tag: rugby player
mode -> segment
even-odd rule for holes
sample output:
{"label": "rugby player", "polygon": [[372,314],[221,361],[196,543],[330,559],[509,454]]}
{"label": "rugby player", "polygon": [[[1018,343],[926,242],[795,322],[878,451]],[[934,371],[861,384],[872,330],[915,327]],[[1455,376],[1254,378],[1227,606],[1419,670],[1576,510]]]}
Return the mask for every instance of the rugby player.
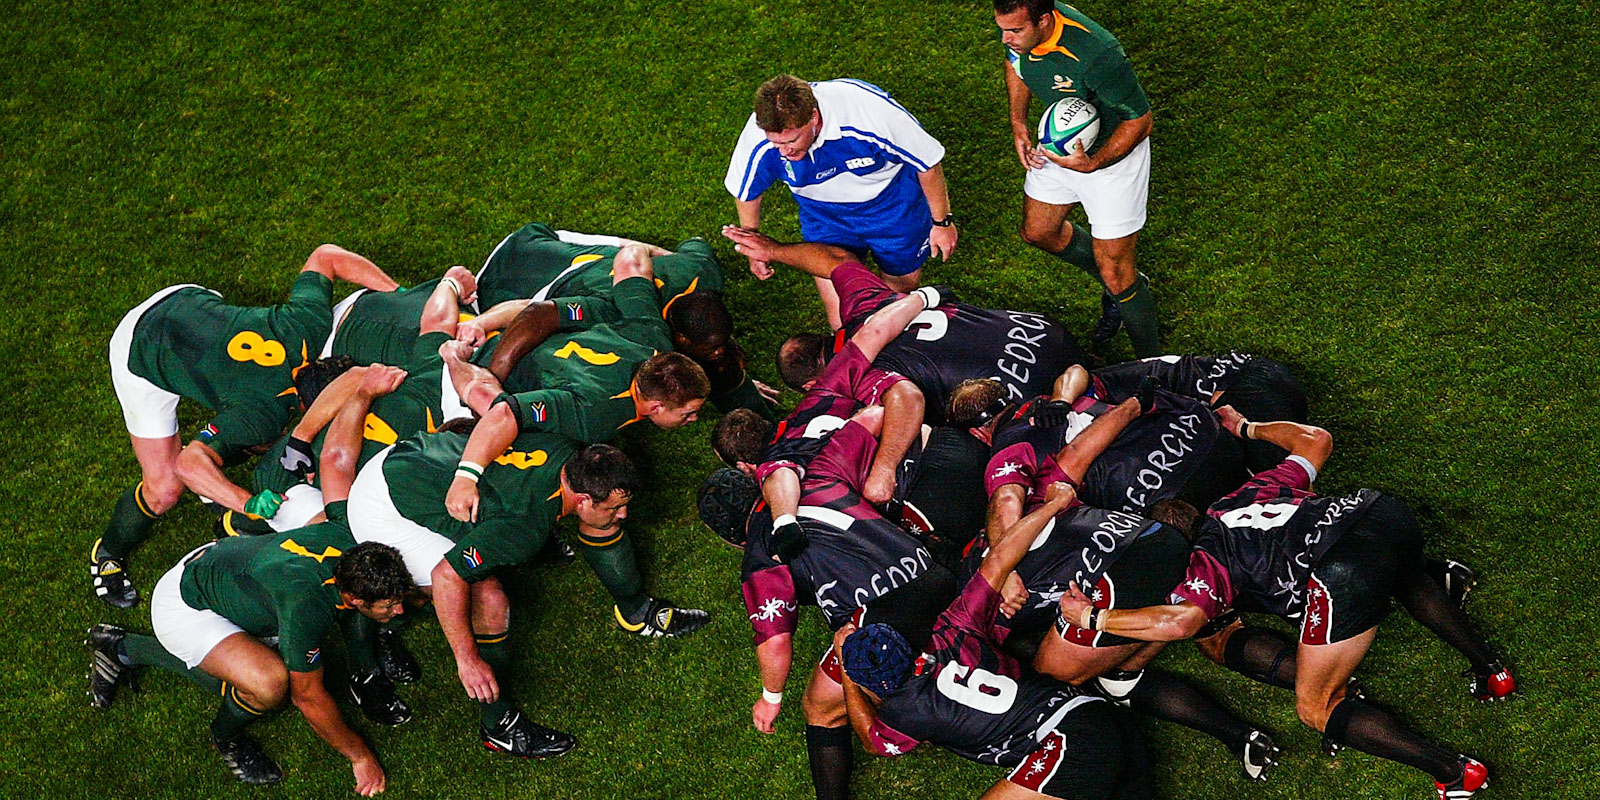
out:
{"label": "rugby player", "polygon": [[1072,686],[1031,671],[1002,649],[1007,633],[996,625],[1002,599],[1000,593],[1012,572],[1053,517],[1076,499],[1069,483],[1053,483],[1039,507],[993,537],[989,554],[952,604],[938,618],[930,638],[914,648],[903,634],[884,624],[844,625],[835,634],[835,648],[841,653],[843,686],[850,724],[868,751],[881,756],[899,756],[928,740],[976,763],[1014,768],[983,796],[987,798],[1142,798],[1149,797],[1148,759],[1140,736],[1123,711]]}
{"label": "rugby player", "polygon": [[[362,385],[363,397],[336,416],[328,442],[324,488],[330,500],[329,521],[273,536],[234,537],[207,544],[188,554],[157,583],[150,607],[155,636],[132,634],[106,623],[90,629],[87,643],[93,650],[89,694],[93,705],[106,708],[139,668],[153,665],[184,676],[223,701],[210,726],[211,741],[238,780],[254,784],[278,783],[283,773],[245,731],[250,724],[290,699],[320,737],[351,761],[358,792],[368,797],[385,789],[385,774],[363,739],[345,723],[323,682],[322,657],[328,634],[336,622],[348,627],[357,615],[382,623],[403,612],[405,600],[416,588],[398,552],[382,544],[354,542],[344,512],[366,404],[374,392],[392,391],[404,374],[388,368],[372,371]],[[410,713],[397,704],[391,724],[405,721]]]}
{"label": "rugby player", "polygon": [[[227,306],[217,293],[189,283],[160,290],[124,316],[110,339],[110,357],[113,381],[142,480],[119,496],[104,532],[91,548],[91,575],[96,596],[114,607],[131,608],[140,598],[127,572],[127,559],[158,518],[176,505],[185,487],[229,509],[271,518],[282,498],[270,490],[253,494],[230,481],[220,468],[246,460],[252,449],[275,441],[298,407],[294,384],[295,372],[311,361],[316,343],[326,338],[331,324],[332,281],[340,279],[385,292],[398,285],[367,258],[328,243],[311,252],[283,305],[261,308]],[[176,408],[181,396],[200,402],[216,414],[189,445],[179,448]]]}
{"label": "rugby player", "polygon": [[[878,367],[905,375],[921,389],[927,400],[926,418],[935,425],[942,421],[951,393],[964,380],[988,376],[1000,381],[1017,402],[1049,391],[1056,376],[1073,364],[1087,364],[1088,356],[1057,321],[1031,312],[979,308],[944,295],[938,308],[924,312],[873,360]],[[779,350],[779,374],[791,388],[797,388],[815,377],[868,316],[902,295],[867,269],[838,269],[853,259],[846,251],[808,243],[784,244],[753,230],[728,226],[722,230],[742,254],[765,261],[787,263],[823,282],[829,282],[839,299],[843,327],[831,337],[808,333],[789,337]]]}
{"label": "rugby player", "polygon": [[[543,323],[527,320],[536,328],[551,324],[550,318],[593,313],[580,298],[611,295],[613,283],[613,261],[627,245],[643,245],[654,262],[654,279],[663,299],[661,313],[671,329],[672,348],[694,359],[706,372],[712,384],[711,404],[724,411],[745,407],[772,418],[776,393],[745,371],[745,354],[735,340],[732,320],[723,298],[723,275],[705,240],[696,237],[680,243],[675,251],[619,237],[555,230],[542,223],[529,223],[505,238],[491,254],[479,275],[481,308],[519,297],[533,300],[525,315],[545,319]],[[521,352],[507,344],[508,360],[514,362]],[[506,334],[509,338],[521,326],[513,324]],[[508,375],[496,368],[496,374],[506,381]]]}
{"label": "rugby player", "polygon": [[1191,637],[1231,606],[1277,614],[1300,625],[1299,645],[1293,659],[1297,714],[1304,723],[1322,733],[1326,750],[1347,746],[1420,769],[1433,777],[1440,800],[1463,800],[1488,785],[1488,770],[1482,762],[1435,744],[1350,688],[1350,678],[1370,647],[1393,597],[1415,618],[1468,659],[1474,679],[1470,693],[1483,700],[1504,697],[1515,690],[1515,681],[1443,586],[1425,569],[1421,528],[1409,510],[1396,499],[1366,488],[1345,496],[1317,495],[1309,489],[1332,450],[1332,438],[1325,429],[1289,422],[1252,423],[1227,406],[1218,413],[1232,435],[1269,441],[1291,453],[1277,468],[1259,474],[1201,514],[1171,505],[1156,512],[1185,530],[1195,542],[1184,583],[1173,591],[1170,604],[1127,610],[1097,610],[1081,592],[1070,591],[1061,598],[1061,615],[1080,627],[1145,641],[1167,641]]}

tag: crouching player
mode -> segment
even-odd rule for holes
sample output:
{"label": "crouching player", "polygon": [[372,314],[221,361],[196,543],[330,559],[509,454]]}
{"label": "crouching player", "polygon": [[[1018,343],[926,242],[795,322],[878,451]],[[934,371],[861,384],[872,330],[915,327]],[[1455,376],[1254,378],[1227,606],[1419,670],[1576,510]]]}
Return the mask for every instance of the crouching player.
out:
{"label": "crouching player", "polygon": [[883,625],[845,626],[836,633],[835,643],[842,654],[845,696],[852,728],[869,751],[883,756],[900,755],[929,740],[976,763],[1012,767],[1012,773],[985,793],[984,798],[1089,797],[1122,800],[1149,797],[1148,764],[1143,743],[1127,714],[1108,702],[1029,670],[1001,648],[1006,633],[995,625],[1005,581],[1052,518],[1076,498],[1068,483],[1051,484],[1045,503],[995,538],[987,557],[957,599],[940,616],[920,656],[902,635]]}
{"label": "crouching player", "polygon": [[1371,645],[1393,599],[1398,599],[1412,616],[1469,659],[1476,677],[1472,694],[1485,700],[1513,692],[1515,682],[1440,582],[1425,567],[1420,526],[1401,502],[1366,488],[1345,496],[1314,495],[1309,488],[1332,449],[1332,439],[1324,429],[1290,422],[1251,423],[1227,406],[1217,410],[1225,427],[1236,436],[1269,441],[1291,453],[1277,468],[1261,473],[1201,514],[1169,504],[1151,513],[1183,529],[1195,542],[1185,582],[1172,592],[1172,604],[1136,609],[1094,609],[1082,594],[1072,589],[1061,600],[1061,615],[1083,628],[1151,642],[1192,637],[1233,605],[1277,614],[1301,626],[1297,653],[1280,653],[1273,662],[1292,662],[1297,711],[1303,723],[1323,733],[1325,750],[1347,746],[1420,769],[1434,778],[1440,800],[1464,800],[1488,785],[1488,770],[1481,762],[1433,743],[1349,687],[1351,677]]}

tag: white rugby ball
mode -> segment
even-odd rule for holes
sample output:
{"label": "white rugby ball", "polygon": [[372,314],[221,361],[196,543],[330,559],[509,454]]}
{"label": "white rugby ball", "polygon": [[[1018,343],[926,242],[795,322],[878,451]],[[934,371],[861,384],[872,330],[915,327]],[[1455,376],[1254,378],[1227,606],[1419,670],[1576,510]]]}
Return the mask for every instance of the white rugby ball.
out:
{"label": "white rugby ball", "polygon": [[1061,156],[1072,154],[1080,142],[1085,152],[1091,149],[1098,135],[1100,126],[1098,110],[1093,104],[1082,98],[1060,99],[1047,108],[1040,120],[1038,130],[1039,147]]}

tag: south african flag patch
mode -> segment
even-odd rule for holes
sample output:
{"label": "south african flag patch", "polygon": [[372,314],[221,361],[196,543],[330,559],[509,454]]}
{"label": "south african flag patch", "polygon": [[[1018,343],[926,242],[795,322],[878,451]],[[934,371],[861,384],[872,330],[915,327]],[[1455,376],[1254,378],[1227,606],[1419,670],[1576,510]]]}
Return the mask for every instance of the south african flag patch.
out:
{"label": "south african flag patch", "polygon": [[474,547],[469,547],[462,551],[463,561],[467,564],[469,568],[475,569],[481,566],[483,562],[480,552]]}
{"label": "south african flag patch", "polygon": [[567,303],[567,310],[570,321],[582,321],[584,317],[584,310],[580,303],[572,302],[574,303]]}
{"label": "south african flag patch", "polygon": [[529,414],[533,422],[540,423],[547,421],[547,410],[545,404],[541,402],[530,403]]}
{"label": "south african flag patch", "polygon": [[313,649],[306,651],[306,664],[314,664],[320,659],[321,653],[320,648],[313,648]]}

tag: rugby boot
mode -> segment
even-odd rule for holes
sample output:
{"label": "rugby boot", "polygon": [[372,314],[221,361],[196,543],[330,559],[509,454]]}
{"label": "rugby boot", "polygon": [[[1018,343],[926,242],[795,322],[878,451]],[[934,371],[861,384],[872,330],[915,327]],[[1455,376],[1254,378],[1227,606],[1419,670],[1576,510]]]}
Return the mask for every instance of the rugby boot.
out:
{"label": "rugby boot", "polygon": [[252,737],[242,734],[230,740],[219,740],[213,734],[210,739],[231,773],[241,782],[254,785],[265,785],[278,783],[282,778],[281,770]]}
{"label": "rugby boot", "polygon": [[351,674],[348,679],[348,692],[351,699],[371,721],[381,725],[392,726],[402,724],[412,718],[412,711],[396,694],[394,683],[379,669],[365,675]]}
{"label": "rugby boot", "polygon": [[641,622],[629,622],[618,608],[614,606],[615,618],[624,630],[649,638],[674,637],[686,635],[694,632],[707,624],[710,618],[709,613],[701,609],[678,608],[653,598],[649,605],[644,618]]}
{"label": "rugby boot", "polygon": [[137,605],[140,595],[128,576],[124,560],[99,554],[101,542],[97,539],[92,549],[90,574],[93,579],[93,586],[96,596],[113,607],[125,609]]}
{"label": "rugby boot", "polygon": [[1102,313],[1096,324],[1087,332],[1086,337],[1090,342],[1096,345],[1104,345],[1113,339],[1122,329],[1123,321],[1119,305],[1109,293],[1103,293],[1101,299]]}
{"label": "rugby boot", "polygon": [[1449,559],[1438,559],[1428,558],[1425,564],[1425,570],[1441,584],[1450,600],[1459,607],[1464,607],[1466,596],[1475,587],[1476,581],[1475,572],[1469,567],[1459,562]]}
{"label": "rugby boot", "polygon": [[1472,797],[1477,791],[1487,788],[1489,783],[1487,767],[1483,763],[1462,754],[1459,758],[1462,768],[1461,776],[1449,784],[1435,782],[1439,800],[1465,800]]}
{"label": "rugby boot", "polygon": [[106,708],[112,704],[120,687],[125,685],[137,692],[137,670],[122,663],[119,652],[127,631],[117,626],[106,624],[98,624],[88,629],[84,644],[92,650],[90,667],[88,695],[94,708]]}
{"label": "rugby boot", "polygon": [[1267,781],[1267,770],[1278,765],[1278,760],[1282,752],[1268,733],[1262,730],[1255,730],[1250,733],[1244,744],[1242,752],[1242,767],[1247,778],[1253,781]]}
{"label": "rugby boot", "polygon": [[554,567],[563,567],[573,562],[577,557],[576,551],[560,537],[551,535],[543,549],[535,556],[535,563],[543,566]]}
{"label": "rugby boot", "polygon": [[379,628],[375,640],[374,648],[376,660],[383,674],[396,683],[409,684],[417,682],[421,678],[420,666],[414,657],[405,646],[399,631]]}
{"label": "rugby boot", "polygon": [[1500,660],[1496,659],[1488,663],[1482,671],[1471,667],[1462,674],[1472,678],[1468,691],[1475,700],[1490,702],[1503,700],[1515,693],[1517,687],[1513,676]]}
{"label": "rugby boot", "polygon": [[572,735],[544,727],[530,721],[518,710],[513,708],[506,711],[499,722],[493,728],[480,725],[483,744],[487,749],[520,758],[544,759],[564,754],[575,746],[577,740]]}

